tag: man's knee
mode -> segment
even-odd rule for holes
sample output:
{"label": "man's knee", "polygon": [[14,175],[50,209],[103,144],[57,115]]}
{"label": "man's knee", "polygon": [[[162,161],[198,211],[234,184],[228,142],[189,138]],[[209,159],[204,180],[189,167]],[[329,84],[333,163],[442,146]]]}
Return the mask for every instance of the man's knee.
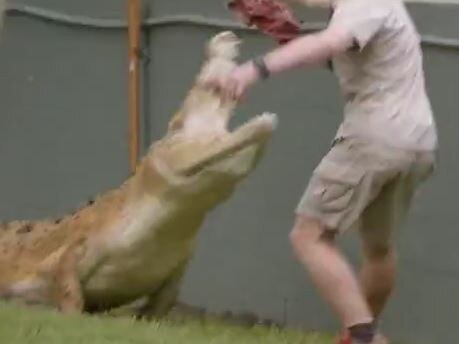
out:
{"label": "man's knee", "polygon": [[317,243],[323,240],[328,240],[333,241],[334,235],[327,236],[328,231],[326,231],[323,225],[317,220],[303,216],[304,215],[298,215],[296,218],[295,224],[289,235],[290,242],[294,251],[297,256],[302,255],[306,253]]}

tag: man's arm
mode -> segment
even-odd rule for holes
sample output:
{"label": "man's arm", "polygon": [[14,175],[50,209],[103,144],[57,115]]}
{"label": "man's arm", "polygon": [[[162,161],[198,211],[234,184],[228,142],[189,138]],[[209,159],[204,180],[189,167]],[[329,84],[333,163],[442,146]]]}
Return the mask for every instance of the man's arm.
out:
{"label": "man's arm", "polygon": [[293,69],[300,66],[312,66],[324,63],[331,58],[347,50],[353,46],[355,42],[351,33],[345,29],[337,26],[333,26],[326,29],[318,33],[305,35],[294,40],[285,45],[280,47],[265,55],[263,59],[266,66],[270,73],[274,74]]}
{"label": "man's arm", "polygon": [[218,76],[208,78],[200,80],[203,86],[212,88],[218,91],[224,100],[239,100],[243,98],[248,88],[257,81],[260,77],[264,77],[268,74],[274,74],[293,69],[300,66],[311,66],[325,62],[335,55],[345,51],[353,46],[355,42],[353,35],[347,30],[337,25],[333,25],[318,33],[307,35],[297,38],[265,55],[262,60],[258,59],[249,61],[235,68],[229,75],[224,77]]}

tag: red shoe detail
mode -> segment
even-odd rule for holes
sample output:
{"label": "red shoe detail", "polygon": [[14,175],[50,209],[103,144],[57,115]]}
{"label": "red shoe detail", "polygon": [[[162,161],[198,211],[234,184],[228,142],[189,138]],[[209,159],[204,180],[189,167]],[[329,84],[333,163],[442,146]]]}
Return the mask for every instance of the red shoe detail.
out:
{"label": "red shoe detail", "polygon": [[337,343],[338,344],[352,344],[352,339],[348,334],[347,336],[340,339]]}

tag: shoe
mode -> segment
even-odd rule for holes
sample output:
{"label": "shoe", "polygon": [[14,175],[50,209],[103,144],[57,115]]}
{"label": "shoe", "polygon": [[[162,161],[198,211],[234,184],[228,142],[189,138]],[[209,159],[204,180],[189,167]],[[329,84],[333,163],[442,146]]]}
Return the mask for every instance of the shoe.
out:
{"label": "shoe", "polygon": [[[390,344],[387,338],[380,333],[377,333],[370,344]],[[336,344],[362,344],[360,343],[352,340],[352,339],[349,334],[346,334],[339,339],[338,340]]]}

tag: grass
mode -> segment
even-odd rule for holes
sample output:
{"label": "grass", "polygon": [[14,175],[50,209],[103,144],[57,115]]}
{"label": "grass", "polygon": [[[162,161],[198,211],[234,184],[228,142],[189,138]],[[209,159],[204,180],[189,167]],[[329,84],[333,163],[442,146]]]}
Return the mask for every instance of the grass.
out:
{"label": "grass", "polygon": [[0,343],[17,344],[75,344],[79,343],[104,344],[179,344],[183,343],[190,344],[204,343],[215,344],[253,344],[257,343],[270,344],[328,344],[333,343],[331,337],[319,334],[308,334],[297,331],[257,326],[250,328],[228,324],[217,320],[199,321],[190,319],[178,321],[167,320],[156,322],[137,321],[127,317],[117,318],[110,318],[106,316],[93,316],[77,315],[65,316],[54,312],[35,309],[20,308],[7,304],[0,304]]}

